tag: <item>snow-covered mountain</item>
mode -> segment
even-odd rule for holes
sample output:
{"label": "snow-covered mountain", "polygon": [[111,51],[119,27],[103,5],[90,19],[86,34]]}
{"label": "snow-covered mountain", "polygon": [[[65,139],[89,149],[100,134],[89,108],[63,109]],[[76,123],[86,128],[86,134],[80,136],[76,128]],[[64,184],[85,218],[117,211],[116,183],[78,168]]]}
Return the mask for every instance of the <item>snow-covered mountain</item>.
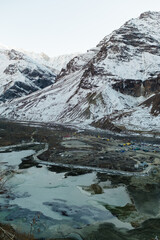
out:
{"label": "snow-covered mountain", "polygon": [[11,100],[18,97],[24,96],[41,89],[54,83],[56,75],[54,71],[50,68],[49,67],[44,65],[23,53],[13,49],[10,49],[6,47],[1,45],[0,48],[0,102],[4,102],[8,100]]}
{"label": "snow-covered mountain", "polygon": [[124,129],[138,131],[160,131],[160,59],[160,12],[144,12],[139,18],[133,19],[127,22],[120,28],[104,38],[95,48],[88,51],[87,53],[79,55],[71,60],[60,73],[56,79],[56,83],[46,88],[31,95],[12,102],[8,104],[1,105],[0,110],[1,116],[11,118],[22,120],[50,122],[54,121],[56,122],[78,124],[91,124],[97,127],[120,131]]}
{"label": "snow-covered mountain", "polygon": [[68,54],[52,57],[50,57],[46,54],[42,52],[42,53],[29,52],[24,50],[20,50],[24,53],[33,59],[46,66],[52,68],[54,72],[58,74],[62,69],[62,68],[66,68],[67,63],[76,56],[79,54],[77,53],[72,54]]}

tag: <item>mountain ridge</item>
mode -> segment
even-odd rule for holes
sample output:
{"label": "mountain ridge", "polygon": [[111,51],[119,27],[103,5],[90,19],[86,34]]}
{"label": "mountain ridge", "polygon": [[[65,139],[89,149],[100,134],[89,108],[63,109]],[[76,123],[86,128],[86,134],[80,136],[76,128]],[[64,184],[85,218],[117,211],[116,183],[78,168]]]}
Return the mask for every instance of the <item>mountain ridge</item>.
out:
{"label": "mountain ridge", "polygon": [[[159,28],[160,20],[160,12],[149,12],[141,13],[139,18],[129,20],[124,25],[107,36],[93,49],[89,50],[87,53],[76,56],[67,64],[65,69],[62,69],[53,85],[35,93],[26,98],[25,97],[7,105],[8,104],[1,105],[0,110],[1,116],[21,120],[51,122],[68,123],[78,125],[92,125],[107,129],[119,129],[118,131],[128,130],[137,132],[141,130],[153,132],[160,131],[160,121],[159,111],[160,107],[157,100],[160,88],[160,32]],[[156,117],[151,109],[151,105],[154,105],[154,113],[157,112]]]}
{"label": "mountain ridge", "polygon": [[66,67],[66,65],[71,59],[80,54],[80,53],[76,52],[78,53],[65,54],[51,57],[52,56],[49,56],[45,53],[44,52],[38,53],[32,51],[28,51],[23,49],[16,48],[7,46],[3,44],[0,44],[0,49],[3,50],[14,50],[18,52],[20,52],[24,54],[34,60],[45,66],[50,67],[57,75],[61,70],[61,69]]}
{"label": "mountain ridge", "polygon": [[56,75],[51,69],[43,65],[24,54],[13,49],[9,50],[10,49],[1,48],[0,51],[0,102],[4,102],[9,100],[9,101],[15,98],[27,95],[33,92],[43,88],[50,85],[54,83]]}

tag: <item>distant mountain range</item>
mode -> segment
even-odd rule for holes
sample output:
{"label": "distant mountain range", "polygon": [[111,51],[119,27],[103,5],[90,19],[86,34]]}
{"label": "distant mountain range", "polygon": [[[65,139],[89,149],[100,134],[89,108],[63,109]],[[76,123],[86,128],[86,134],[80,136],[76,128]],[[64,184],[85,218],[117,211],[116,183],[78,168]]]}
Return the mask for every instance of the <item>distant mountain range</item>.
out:
{"label": "distant mountain range", "polygon": [[74,54],[61,56],[53,58],[49,58],[46,54],[42,53],[41,54],[31,53],[23,50],[19,51],[14,49],[10,49],[0,44],[0,102],[3,102],[27,95],[31,93],[44,88],[54,83],[57,75],[64,66],[65,68],[68,61],[76,55]]}
{"label": "distant mountain range", "polygon": [[50,57],[44,53],[39,53],[29,52],[22,50],[22,52],[29,56],[33,59],[39,62],[44,65],[51,67],[57,74],[63,69],[61,68],[65,68],[68,62],[73,58],[79,54],[80,53],[68,54],[62,55],[54,57]]}
{"label": "distant mountain range", "polygon": [[[140,133],[142,131],[155,133],[160,131],[160,33],[160,12],[145,12],[135,19],[130,20],[117,30],[113,31],[110,35],[106,36],[95,48],[90,50],[83,54],[79,54],[71,59],[55,78],[54,70],[55,64],[45,65],[48,58],[44,55],[44,62],[33,57],[36,70],[40,65],[36,65],[36,60],[44,67],[40,68],[43,72],[41,76],[48,80],[50,79],[54,84],[22,98],[1,104],[0,109],[1,116],[18,120],[36,121],[43,122],[55,122],[86,126],[90,125],[101,128],[119,132],[124,131],[132,131]],[[17,71],[24,75],[29,73],[24,69],[34,69],[24,66],[24,60],[11,58],[13,50],[8,53],[7,58],[16,62],[16,67],[12,67],[13,63],[8,64],[8,68],[3,68],[3,73],[17,79]],[[38,76],[36,75],[32,79],[33,83]],[[18,65],[21,61],[23,61],[23,64]],[[58,71],[62,67],[57,67]],[[2,63],[6,61],[2,59]]]}
{"label": "distant mountain range", "polygon": [[0,102],[4,102],[16,98],[27,95],[31,93],[44,88],[54,83],[56,75],[53,70],[49,67],[44,65],[22,53],[15,50],[14,49],[10,50],[0,49]]}

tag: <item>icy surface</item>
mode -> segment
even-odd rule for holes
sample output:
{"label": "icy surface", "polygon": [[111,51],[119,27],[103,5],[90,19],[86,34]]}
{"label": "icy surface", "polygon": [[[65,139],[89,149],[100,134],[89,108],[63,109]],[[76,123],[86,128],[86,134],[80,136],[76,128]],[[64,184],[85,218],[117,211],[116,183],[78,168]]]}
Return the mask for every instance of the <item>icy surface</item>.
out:
{"label": "icy surface", "polygon": [[4,164],[2,163],[4,162],[5,164],[6,169],[9,166],[18,166],[21,162],[22,158],[29,156],[35,153],[33,150],[25,150],[21,151],[17,151],[19,152],[14,151],[7,153],[0,153],[0,163]]}
{"label": "icy surface", "polygon": [[[8,168],[12,165],[17,171],[6,181],[6,187],[10,190],[10,194],[12,197],[6,199],[5,203],[3,198],[0,201],[1,204],[7,204],[9,210],[7,219],[10,216],[15,215],[15,220],[21,220],[21,212],[25,211],[25,218],[28,219],[27,210],[30,215],[32,211],[34,214],[38,213],[46,217],[46,221],[49,219],[55,221],[51,224],[64,224],[69,225],[73,223],[80,224],[82,227],[85,224],[99,223],[101,221],[106,221],[115,223],[119,227],[123,227],[132,228],[130,224],[121,222],[108,211],[103,205],[108,204],[119,206],[124,206],[128,203],[131,203],[130,198],[124,186],[113,188],[104,188],[104,192],[101,194],[92,194],[84,190],[83,191],[84,186],[89,186],[94,183],[97,183],[96,173],[85,174],[83,175],[64,178],[65,173],[56,173],[48,170],[47,166],[42,164],[40,168],[33,167],[23,170],[18,171],[18,167],[21,158],[34,154],[34,150],[28,150],[19,152],[3,153],[1,156],[0,163]],[[10,213],[14,208],[21,210]],[[3,211],[1,210],[2,213],[1,218],[3,218]],[[103,182],[103,186],[108,183]]]}

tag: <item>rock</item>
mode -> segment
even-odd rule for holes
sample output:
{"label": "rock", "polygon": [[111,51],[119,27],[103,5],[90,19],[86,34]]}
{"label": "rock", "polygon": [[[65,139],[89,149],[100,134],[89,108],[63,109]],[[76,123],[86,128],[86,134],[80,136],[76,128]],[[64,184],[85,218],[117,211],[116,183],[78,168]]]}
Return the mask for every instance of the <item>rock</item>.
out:
{"label": "rock", "polygon": [[115,88],[115,90],[120,92],[124,94],[130,95],[136,97],[138,97],[142,95],[142,91],[141,90],[143,85],[141,80],[134,80],[130,79],[132,80],[127,79],[129,80],[125,80],[117,81],[112,86],[114,90]]}
{"label": "rock", "polygon": [[92,184],[90,187],[91,191],[95,192],[93,193],[96,194],[102,194],[103,192],[103,190],[101,186],[97,184]]}
{"label": "rock", "polygon": [[160,114],[160,94],[158,94],[160,93],[156,94],[148,99],[142,103],[141,102],[141,106],[145,106],[146,107],[151,108],[151,111],[150,111],[152,115],[157,116]]}
{"label": "rock", "polygon": [[102,118],[97,121],[92,122],[92,126],[97,127],[103,129],[105,129],[115,132],[119,133],[123,130],[113,124],[107,117],[104,117]]}
{"label": "rock", "polygon": [[160,158],[155,158],[153,163],[157,165],[160,165]]}

